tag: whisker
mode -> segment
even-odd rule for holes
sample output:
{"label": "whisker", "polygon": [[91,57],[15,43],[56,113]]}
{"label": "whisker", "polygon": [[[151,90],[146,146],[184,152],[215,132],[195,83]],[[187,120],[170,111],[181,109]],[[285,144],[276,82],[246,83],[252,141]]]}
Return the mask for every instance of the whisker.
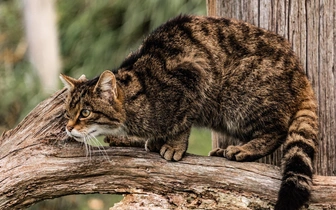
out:
{"label": "whisker", "polygon": [[105,159],[109,161],[110,163],[111,161],[103,145],[102,144],[95,136],[91,135],[90,136],[92,141],[93,139],[93,141],[98,149],[99,153],[101,153]]}
{"label": "whisker", "polygon": [[90,157],[90,161],[92,161],[92,151],[91,153],[92,149],[92,145],[90,144],[91,140],[92,140],[90,136],[86,134],[87,139],[86,142],[88,148],[88,152]]}
{"label": "whisker", "polygon": [[87,139],[86,136],[84,136],[83,141],[86,151],[86,158],[88,158],[89,154],[89,148],[87,143]]}

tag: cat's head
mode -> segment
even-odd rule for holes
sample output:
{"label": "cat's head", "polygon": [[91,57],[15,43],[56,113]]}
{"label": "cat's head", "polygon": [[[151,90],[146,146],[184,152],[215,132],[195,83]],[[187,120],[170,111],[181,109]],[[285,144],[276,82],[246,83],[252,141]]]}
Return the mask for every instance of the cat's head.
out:
{"label": "cat's head", "polygon": [[69,136],[72,137],[78,141],[83,141],[87,138],[90,139],[90,138],[102,135],[120,135],[123,131],[123,125],[125,121],[125,113],[122,105],[123,101],[122,93],[117,84],[115,76],[112,72],[107,70],[102,73],[99,78],[88,80],[83,74],[78,80],[62,74],[61,73],[60,77],[66,88],[68,93],[65,104],[65,116],[68,120],[66,127],[66,131]]}

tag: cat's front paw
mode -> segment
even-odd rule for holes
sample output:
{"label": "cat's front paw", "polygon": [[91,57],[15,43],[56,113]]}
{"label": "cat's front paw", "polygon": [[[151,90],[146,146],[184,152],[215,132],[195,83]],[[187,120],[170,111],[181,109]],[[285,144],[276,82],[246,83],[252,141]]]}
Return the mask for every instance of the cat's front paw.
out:
{"label": "cat's front paw", "polygon": [[186,151],[184,148],[173,147],[167,144],[165,144],[161,147],[160,152],[160,154],[164,159],[172,161],[171,160],[177,161],[181,160],[183,156]]}

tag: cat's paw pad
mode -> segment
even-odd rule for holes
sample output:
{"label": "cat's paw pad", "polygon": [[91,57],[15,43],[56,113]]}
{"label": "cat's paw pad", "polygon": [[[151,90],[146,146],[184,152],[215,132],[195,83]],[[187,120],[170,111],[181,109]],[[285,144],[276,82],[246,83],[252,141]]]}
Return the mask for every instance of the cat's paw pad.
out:
{"label": "cat's paw pad", "polygon": [[165,159],[168,160],[172,160],[177,161],[181,160],[185,152],[185,150],[184,149],[174,148],[166,144],[165,144],[161,147],[160,151],[160,155]]}
{"label": "cat's paw pad", "polygon": [[249,159],[251,155],[250,155],[248,151],[243,149],[242,146],[228,146],[223,153],[223,156],[228,159],[230,160],[241,161],[245,161]]}

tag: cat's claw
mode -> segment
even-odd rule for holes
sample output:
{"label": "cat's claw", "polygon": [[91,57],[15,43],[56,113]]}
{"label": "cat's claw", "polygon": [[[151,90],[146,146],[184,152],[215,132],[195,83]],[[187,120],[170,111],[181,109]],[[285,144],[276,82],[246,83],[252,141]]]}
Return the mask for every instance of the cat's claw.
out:
{"label": "cat's claw", "polygon": [[177,161],[181,160],[185,152],[185,150],[174,148],[166,144],[165,144],[161,147],[160,151],[160,155],[165,159],[171,161]]}

